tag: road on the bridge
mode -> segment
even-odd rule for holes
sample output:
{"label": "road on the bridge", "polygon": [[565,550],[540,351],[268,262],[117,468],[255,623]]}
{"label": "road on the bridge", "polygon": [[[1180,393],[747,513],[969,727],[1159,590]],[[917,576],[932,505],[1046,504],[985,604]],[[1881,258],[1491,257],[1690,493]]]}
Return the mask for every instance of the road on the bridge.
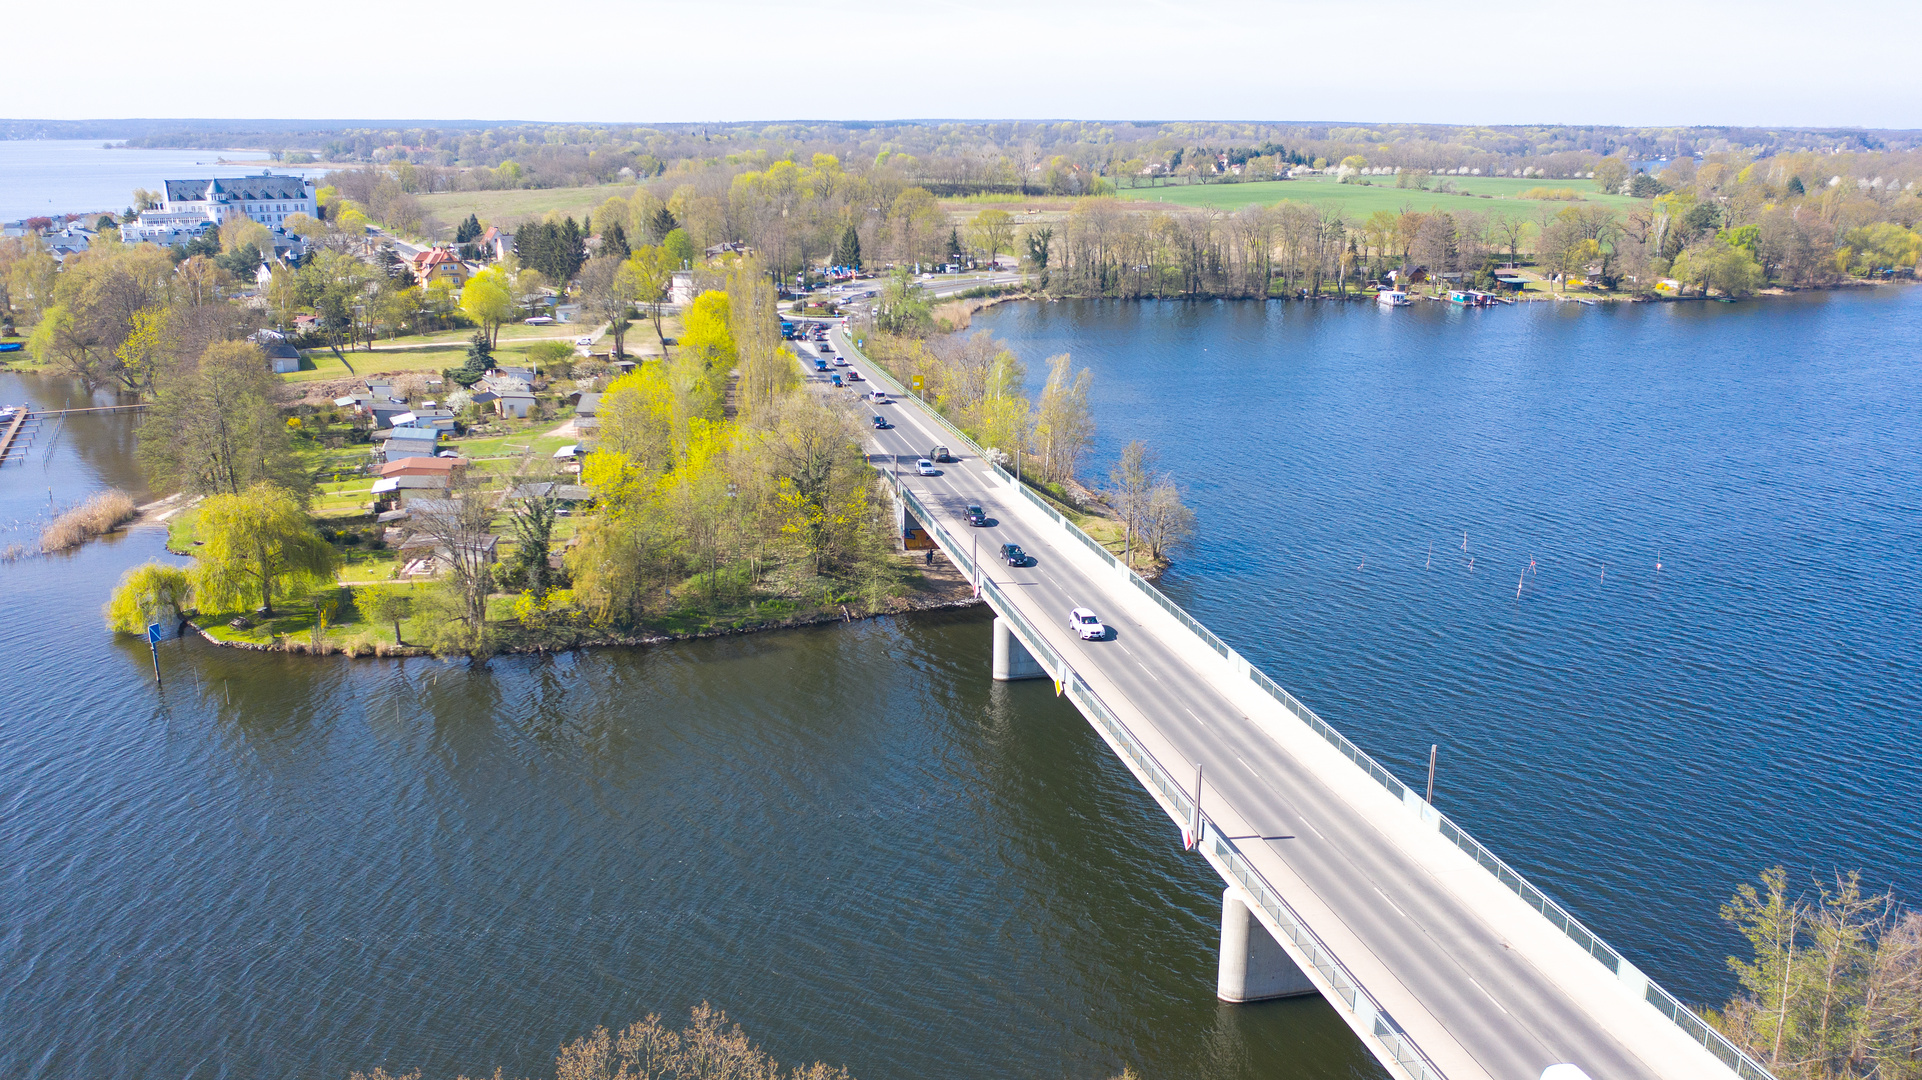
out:
{"label": "road on the bridge", "polygon": [[[1451,1080],[1479,1075],[1506,1080],[1536,1080],[1550,1063],[1574,1062],[1596,1080],[1679,1076],[1675,1062],[1653,1064],[1630,1050],[1484,918],[1403,853],[1301,760],[1256,724],[1191,658],[1110,599],[1123,587],[1112,573],[1097,580],[1094,560],[976,459],[942,464],[940,476],[916,476],[915,458],[954,440],[913,401],[884,405],[861,404],[864,413],[885,415],[893,426],[870,432],[877,453],[899,455],[901,479],[964,545],[971,530],[963,511],[970,502],[983,507],[991,524],[975,529],[982,563],[1050,643],[1110,706],[1131,705],[1182,758],[1164,762],[1176,775],[1200,762],[1205,773],[1204,804],[1218,821],[1229,808],[1258,835],[1235,839],[1244,852],[1277,885],[1276,861],[1314,895],[1287,897],[1305,916],[1313,909],[1340,921],[1340,927],[1310,924],[1326,940],[1359,942],[1372,958],[1340,955],[1352,971],[1388,972],[1395,985],[1367,985]],[[1081,642],[1067,630],[1068,610],[1076,606],[1092,607],[1115,632],[1106,642]],[[1032,568],[1009,568],[995,557],[1002,542],[1017,542],[1038,560]],[[815,354],[811,344],[797,343],[807,361]],[[845,355],[847,342],[838,331],[835,344]]]}

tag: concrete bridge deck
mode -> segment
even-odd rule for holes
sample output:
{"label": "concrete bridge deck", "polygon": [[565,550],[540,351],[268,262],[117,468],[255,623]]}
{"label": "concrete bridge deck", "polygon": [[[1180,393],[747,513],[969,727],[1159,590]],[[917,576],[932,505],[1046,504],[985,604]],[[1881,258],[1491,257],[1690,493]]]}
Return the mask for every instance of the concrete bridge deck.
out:
{"label": "concrete bridge deck", "polygon": [[[896,401],[870,408],[895,426],[871,432],[876,459],[947,556],[976,579],[998,616],[996,649],[1029,656],[1076,704],[1179,826],[1193,828],[1197,766],[1201,775],[1199,851],[1226,881],[1221,996],[1237,1001],[1259,973],[1266,987],[1318,990],[1393,1074],[1418,1080],[1536,1080],[1550,1064],[1573,1063],[1595,1080],[1767,1075],[1437,811],[1049,509],[862,356],[845,334],[835,334],[835,347]],[[1247,930],[1233,924],[1244,908],[1280,946],[1289,971],[1253,973],[1257,950],[1240,953]],[[1068,630],[1068,610],[1091,607],[1113,631],[1109,640],[1084,643]],[[914,475],[913,459],[944,443],[960,458],[931,478]],[[1014,569],[995,559],[1002,542],[1020,543],[1038,563]],[[992,525],[970,528],[963,513],[969,503],[983,506]]]}

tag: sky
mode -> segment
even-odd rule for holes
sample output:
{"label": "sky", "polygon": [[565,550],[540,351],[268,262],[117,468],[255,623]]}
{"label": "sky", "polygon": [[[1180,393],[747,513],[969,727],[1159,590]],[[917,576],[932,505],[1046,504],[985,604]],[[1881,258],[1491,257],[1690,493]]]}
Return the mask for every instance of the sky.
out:
{"label": "sky", "polygon": [[[8,75],[0,116],[69,120],[110,117],[415,118],[611,122],[946,118],[1160,120],[1382,121],[1460,123],[1922,127],[1921,2],[1842,7],[1777,0],[1628,0],[1616,3],[1234,0],[823,0],[814,4],[746,0],[548,0],[544,4],[343,0],[321,7],[223,7],[180,24],[130,0],[74,0],[21,6],[9,15]],[[111,27],[108,45],[75,47],[72,34],[83,27]]]}

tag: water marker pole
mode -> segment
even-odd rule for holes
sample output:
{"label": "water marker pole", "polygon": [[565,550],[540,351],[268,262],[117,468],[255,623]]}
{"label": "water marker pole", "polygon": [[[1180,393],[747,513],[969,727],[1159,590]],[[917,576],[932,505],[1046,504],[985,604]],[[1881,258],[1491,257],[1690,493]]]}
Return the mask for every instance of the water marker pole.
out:
{"label": "water marker pole", "polygon": [[156,623],[147,625],[147,635],[157,687],[161,686],[161,673],[158,665],[157,650],[157,643],[160,637],[161,629],[160,625]]}
{"label": "water marker pole", "polygon": [[1429,765],[1426,801],[1432,804],[1434,799],[1436,766],[1438,748],[1437,744],[1431,744],[1431,751]]}

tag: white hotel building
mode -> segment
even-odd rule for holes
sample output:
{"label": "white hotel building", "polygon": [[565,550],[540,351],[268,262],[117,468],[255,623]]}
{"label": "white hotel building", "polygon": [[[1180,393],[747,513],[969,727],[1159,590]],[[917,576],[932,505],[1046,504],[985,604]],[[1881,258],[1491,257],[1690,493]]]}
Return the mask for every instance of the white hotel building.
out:
{"label": "white hotel building", "polygon": [[282,236],[286,220],[296,214],[318,217],[315,181],[311,178],[265,173],[248,177],[165,181],[162,208],[140,212],[138,220],[122,226],[122,240],[132,243],[151,241],[165,245],[177,244],[238,216],[248,217]]}

